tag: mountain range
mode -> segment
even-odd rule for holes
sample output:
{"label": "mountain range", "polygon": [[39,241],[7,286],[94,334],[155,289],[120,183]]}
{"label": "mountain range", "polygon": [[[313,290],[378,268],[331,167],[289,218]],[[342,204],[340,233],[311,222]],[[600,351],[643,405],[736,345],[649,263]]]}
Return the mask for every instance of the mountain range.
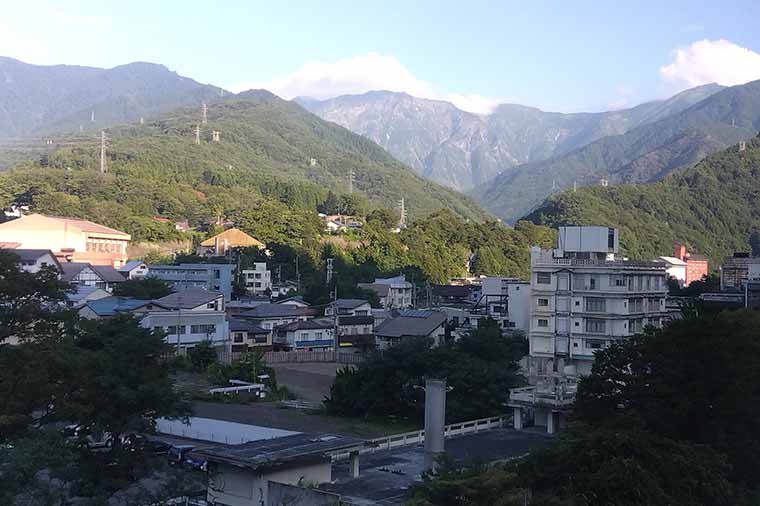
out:
{"label": "mountain range", "polygon": [[570,224],[611,226],[621,229],[621,247],[634,258],[651,259],[670,251],[675,241],[686,244],[692,252],[709,256],[714,265],[735,251],[750,251],[752,244],[751,235],[760,231],[760,136],[748,141],[743,141],[708,156],[697,164],[667,176],[660,181],[650,184],[622,184],[606,187],[596,186],[564,191],[549,198],[527,217],[532,222],[553,227]]}
{"label": "mountain range", "polygon": [[608,112],[567,114],[550,112],[515,104],[501,104],[490,115],[479,115],[463,111],[448,102],[417,98],[404,93],[374,91],[359,95],[348,95],[322,101],[305,98],[295,100],[324,119],[335,122],[374,141],[427,178],[460,191],[466,191],[483,184],[500,174],[505,177],[512,173],[512,168],[558,157],[606,136],[621,134],[642,125],[652,123],[683,110],[720,90],[720,86],[712,84],[690,89],[666,100],[649,102],[629,109]]}

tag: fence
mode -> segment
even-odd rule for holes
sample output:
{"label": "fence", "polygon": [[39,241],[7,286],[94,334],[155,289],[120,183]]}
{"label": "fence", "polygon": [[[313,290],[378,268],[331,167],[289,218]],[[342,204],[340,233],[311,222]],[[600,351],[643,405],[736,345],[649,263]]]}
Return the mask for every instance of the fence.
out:
{"label": "fence", "polygon": [[[486,418],[446,425],[444,428],[444,438],[449,438],[466,434],[479,432],[503,427],[507,425],[511,422],[511,416],[503,415],[502,416]],[[360,454],[372,453],[384,450],[389,450],[395,448],[420,444],[424,443],[425,430],[419,430],[410,432],[392,435],[374,439],[368,441],[367,447],[360,451]],[[339,451],[332,454],[334,460],[341,460],[349,457],[349,453]]]}
{"label": "fence", "polygon": [[297,350],[295,351],[272,351],[264,353],[264,361],[268,364],[295,363],[318,362],[334,362],[344,364],[359,364],[363,359],[362,355],[357,353],[344,351],[313,351]]}

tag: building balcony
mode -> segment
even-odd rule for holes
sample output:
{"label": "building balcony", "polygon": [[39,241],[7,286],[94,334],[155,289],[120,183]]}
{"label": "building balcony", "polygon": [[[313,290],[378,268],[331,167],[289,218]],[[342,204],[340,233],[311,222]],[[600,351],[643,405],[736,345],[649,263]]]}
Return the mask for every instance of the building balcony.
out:
{"label": "building balcony", "polygon": [[546,407],[554,409],[567,409],[572,406],[576,398],[577,386],[575,383],[562,383],[557,385],[543,384],[513,389],[510,390],[510,396],[508,404],[511,407]]}

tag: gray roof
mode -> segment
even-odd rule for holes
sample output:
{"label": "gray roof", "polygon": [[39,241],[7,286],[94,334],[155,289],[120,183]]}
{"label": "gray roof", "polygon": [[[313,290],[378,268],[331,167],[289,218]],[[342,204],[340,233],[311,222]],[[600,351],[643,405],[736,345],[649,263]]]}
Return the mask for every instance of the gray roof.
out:
{"label": "gray roof", "polygon": [[340,325],[370,325],[374,324],[374,316],[370,315],[355,315],[351,316],[339,316],[338,320]]}
{"label": "gray roof", "polygon": [[117,270],[120,272],[127,273],[141,265],[148,265],[144,262],[139,260],[131,260],[126,263]]}
{"label": "gray roof", "polygon": [[253,322],[238,318],[228,317],[229,328],[230,332],[250,332],[258,334],[268,334],[269,330],[265,329]]}
{"label": "gray roof", "polygon": [[111,283],[116,283],[123,282],[126,280],[125,276],[111,266],[101,265],[89,265],[104,281]]}
{"label": "gray roof", "polygon": [[65,262],[61,263],[61,267],[62,271],[61,280],[67,282],[73,280],[81,271],[90,266],[90,264],[86,263]]}
{"label": "gray roof", "polygon": [[387,319],[380,324],[376,330],[376,336],[381,337],[399,338],[402,337],[425,337],[429,335],[446,321],[446,316],[443,312],[428,310],[405,310],[399,312],[398,316]]}
{"label": "gray roof", "polygon": [[341,309],[353,309],[360,306],[365,304],[369,304],[368,300],[360,299],[338,299],[331,304]]}
{"label": "gray roof", "polygon": [[275,327],[277,331],[289,331],[313,329],[328,329],[333,328],[334,324],[332,320],[324,319],[317,320],[297,321]]}
{"label": "gray roof", "polygon": [[112,296],[86,302],[86,306],[99,316],[105,317],[108,316],[112,316],[118,313],[131,311],[146,304],[148,301],[126,297]]}
{"label": "gray roof", "polygon": [[390,289],[390,285],[386,284],[366,283],[358,283],[357,286],[362,289],[374,291],[380,297],[387,297]]}
{"label": "gray roof", "polygon": [[350,448],[361,448],[365,446],[364,440],[351,437],[337,435],[304,433],[287,436],[261,440],[233,446],[220,445],[204,448],[195,452],[204,456],[211,462],[225,463],[257,470],[268,470],[287,467],[299,464],[325,460],[329,458],[327,453]]}
{"label": "gray roof", "polygon": [[250,318],[259,319],[283,317],[312,316],[316,313],[313,309],[306,307],[302,307],[292,304],[271,304],[262,304],[248,311],[242,312],[239,316]]}
{"label": "gray roof", "polygon": [[155,304],[168,309],[187,309],[194,308],[213,301],[220,297],[224,297],[222,293],[218,291],[199,288],[185,288],[159,299],[152,301]]}

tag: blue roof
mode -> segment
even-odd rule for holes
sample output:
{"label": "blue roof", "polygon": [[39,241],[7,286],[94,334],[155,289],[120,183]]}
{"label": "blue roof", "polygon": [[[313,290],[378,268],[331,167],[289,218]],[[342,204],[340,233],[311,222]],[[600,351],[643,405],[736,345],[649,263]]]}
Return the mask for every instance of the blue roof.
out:
{"label": "blue roof", "polygon": [[86,306],[99,316],[112,316],[120,312],[130,311],[139,307],[147,303],[148,301],[126,297],[113,296],[87,302]]}

